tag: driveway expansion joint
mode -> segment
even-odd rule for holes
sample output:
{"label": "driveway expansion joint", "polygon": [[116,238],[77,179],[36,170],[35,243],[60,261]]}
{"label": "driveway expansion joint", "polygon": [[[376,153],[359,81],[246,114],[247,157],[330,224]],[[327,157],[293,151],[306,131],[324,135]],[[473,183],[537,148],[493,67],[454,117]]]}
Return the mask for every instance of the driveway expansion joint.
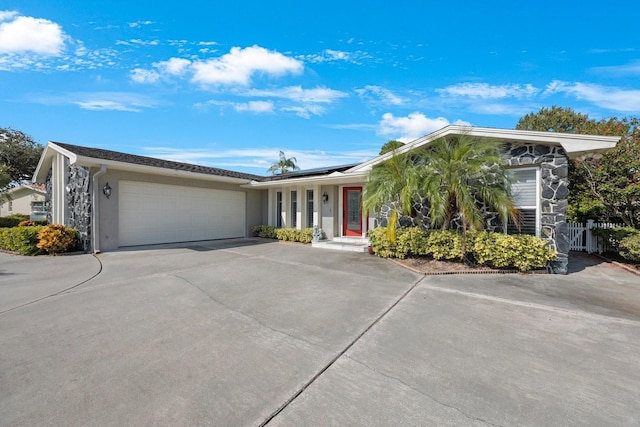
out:
{"label": "driveway expansion joint", "polygon": [[267,425],[277,416],[292,403],[310,386],[318,379],[344,355],[368,332],[380,321],[415,289],[419,283],[423,281],[425,278],[424,276],[419,278],[392,304],[359,334],[342,350],[332,359],[305,384],[286,401],[260,424],[259,427],[263,427]]}

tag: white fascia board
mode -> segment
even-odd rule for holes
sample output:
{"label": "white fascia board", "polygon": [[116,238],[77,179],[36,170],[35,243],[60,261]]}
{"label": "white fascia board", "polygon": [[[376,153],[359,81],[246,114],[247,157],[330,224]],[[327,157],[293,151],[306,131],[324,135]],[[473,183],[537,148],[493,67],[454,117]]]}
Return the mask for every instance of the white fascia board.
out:
{"label": "white fascia board", "polygon": [[[586,153],[603,153],[614,147],[620,141],[621,137],[561,133],[510,129],[488,128],[453,125],[449,125],[439,130],[410,142],[394,151],[398,155],[428,144],[444,136],[465,134],[472,136],[484,137],[504,141],[516,141],[547,145],[557,145],[562,146],[569,157],[574,158]],[[389,152],[361,164],[346,171],[345,174],[370,170],[375,165],[386,160],[392,156],[394,152]]]}
{"label": "white fascia board", "polygon": [[44,183],[47,177],[53,157],[58,153],[62,154],[70,159],[70,161],[75,161],[75,154],[66,150],[52,142],[49,141],[45,147],[33,175],[32,182],[37,183]]}
{"label": "white fascia board", "polygon": [[344,184],[365,182],[368,178],[368,172],[356,173],[346,175],[345,173],[336,172],[326,175],[297,178],[282,179],[278,180],[261,182],[253,181],[245,185],[240,186],[244,188],[263,188],[289,186],[300,185],[312,183],[316,183],[320,185],[327,184]]}

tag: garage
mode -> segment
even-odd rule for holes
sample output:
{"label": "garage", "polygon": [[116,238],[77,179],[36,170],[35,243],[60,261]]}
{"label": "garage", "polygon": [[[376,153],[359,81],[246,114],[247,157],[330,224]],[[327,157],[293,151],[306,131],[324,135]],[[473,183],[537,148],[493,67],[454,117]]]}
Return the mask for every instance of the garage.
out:
{"label": "garage", "polygon": [[128,181],[120,181],[118,190],[119,198],[119,246],[127,246],[205,240],[245,237],[246,223],[246,192]]}

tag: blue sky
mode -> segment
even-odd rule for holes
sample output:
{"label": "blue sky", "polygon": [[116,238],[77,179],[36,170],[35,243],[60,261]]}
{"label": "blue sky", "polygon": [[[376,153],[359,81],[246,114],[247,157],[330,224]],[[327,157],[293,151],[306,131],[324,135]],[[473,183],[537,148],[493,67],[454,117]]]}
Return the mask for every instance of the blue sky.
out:
{"label": "blue sky", "polygon": [[10,1],[0,2],[0,126],[22,130],[43,144],[50,140],[127,152],[260,174],[277,160],[279,149],[296,158],[302,169],[359,162],[375,156],[383,143],[391,139],[410,140],[451,124],[512,128],[523,115],[554,105],[569,107],[595,118],[640,116],[640,4],[627,1],[592,2],[540,1],[520,5],[512,1],[425,2],[411,1],[235,2],[62,1],[58,0]]}

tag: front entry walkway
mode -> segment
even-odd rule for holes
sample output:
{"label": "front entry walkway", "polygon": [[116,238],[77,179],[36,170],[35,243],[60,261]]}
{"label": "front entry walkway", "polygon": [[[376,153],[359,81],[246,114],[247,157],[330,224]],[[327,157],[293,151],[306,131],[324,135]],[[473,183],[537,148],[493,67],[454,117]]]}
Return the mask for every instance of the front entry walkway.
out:
{"label": "front entry walkway", "polygon": [[370,242],[368,238],[354,237],[336,237],[331,240],[327,240],[316,242],[312,242],[312,247],[316,248],[334,250],[353,252],[360,252],[364,253],[369,251]]}

